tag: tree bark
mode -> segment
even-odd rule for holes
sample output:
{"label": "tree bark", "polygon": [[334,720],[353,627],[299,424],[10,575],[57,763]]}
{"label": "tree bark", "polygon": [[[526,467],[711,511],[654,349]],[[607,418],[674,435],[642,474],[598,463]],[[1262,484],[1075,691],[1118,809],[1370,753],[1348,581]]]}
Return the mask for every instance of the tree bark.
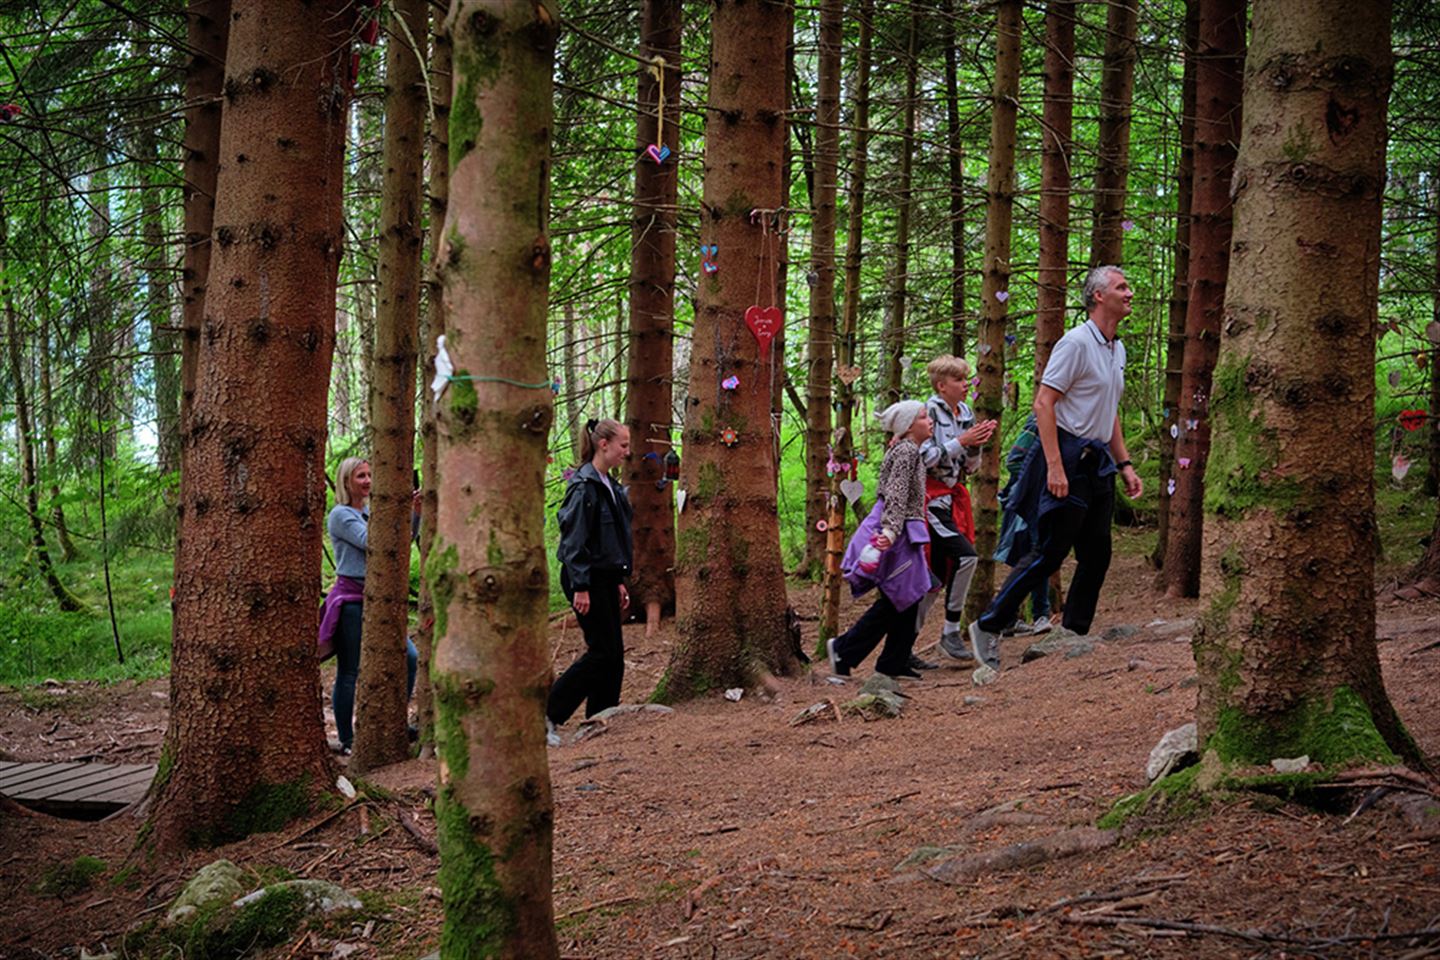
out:
{"label": "tree bark", "polygon": [[110,185],[109,170],[102,166],[89,177],[89,202],[91,209],[88,225],[88,233],[93,261],[87,284],[87,313],[88,341],[86,363],[84,416],[95,416],[97,446],[93,453],[97,459],[114,459],[116,448],[116,427],[120,405],[116,400],[124,388],[116,382],[115,369],[116,337],[113,329],[112,274],[109,258],[110,214]]}
{"label": "tree bark", "polygon": [[823,570],[827,538],[829,482],[826,468],[832,454],[831,431],[832,376],[836,353],[835,252],[840,140],[840,83],[844,22],[844,0],[823,0],[820,10],[819,61],[812,198],[813,215],[811,236],[810,305],[807,360],[805,556],[803,570],[808,579]]}
{"label": "tree bark", "polygon": [[[646,0],[643,8],[637,96],[637,138],[629,293],[630,315],[628,384],[625,417],[632,441],[632,457],[624,468],[633,510],[634,567],[630,587],[632,605],[644,608],[648,633],[656,630],[662,611],[675,609],[674,569],[675,541],[673,488],[665,478],[665,457],[672,451],[674,300],[679,152],[680,63],[683,16],[681,0]],[[663,163],[656,163],[646,149],[658,145],[671,152]]]}
{"label": "tree bark", "polygon": [[185,481],[184,448],[188,443],[189,422],[197,386],[199,346],[203,323],[212,244],[216,179],[218,173],[225,57],[231,18],[231,0],[189,0],[187,11],[187,45],[190,55],[186,70],[185,91],[186,104],[183,152],[185,257],[181,275],[184,294],[181,346],[181,383],[180,424],[182,487]]}
{"label": "tree bark", "polygon": [[567,431],[570,443],[572,462],[578,467],[581,457],[582,396],[579,387],[579,369],[576,338],[578,321],[575,312],[573,300],[567,300],[563,305],[562,360],[566,403]]}
{"label": "tree bark", "polygon": [[[1428,445],[1428,462],[1424,489],[1427,495],[1433,498],[1440,494],[1440,343],[1432,343],[1429,360],[1429,410],[1431,414],[1427,421]],[[1432,321],[1440,324],[1440,166],[1432,174],[1431,187],[1436,233],[1432,288]]]}
{"label": "tree bark", "polygon": [[31,531],[31,541],[40,573],[61,609],[67,611],[78,611],[83,606],[61,581],[51,559],[40,514],[33,423],[20,345],[20,335],[6,263],[8,256],[8,226],[4,209],[0,206],[0,299],[3,303],[8,356],[16,418],[15,432],[25,506]]}
{"label": "tree bark", "polygon": [[304,810],[308,795],[330,784],[315,663],[321,544],[325,521],[326,392],[333,344],[336,279],[342,244],[341,213],[351,6],[343,0],[298,5],[267,0],[235,0],[229,37],[211,268],[227,281],[208,289],[188,441],[190,480],[185,485],[175,587],[170,722],[155,785],[154,836],[161,850],[211,844],[277,826]]}
{"label": "tree bark", "polygon": [[1049,0],[1045,14],[1046,44],[1044,67],[1045,86],[1042,125],[1041,185],[1037,306],[1035,325],[1035,382],[1038,386],[1055,344],[1064,333],[1069,253],[1070,194],[1075,43],[1075,0]]}
{"label": "tree bark", "polygon": [[[1011,268],[1012,219],[1015,188],[1016,123],[1018,110],[1022,13],[1020,0],[1002,0],[997,4],[996,65],[992,98],[992,119],[987,187],[987,218],[982,293],[982,317],[978,334],[977,367],[980,381],[975,404],[977,420],[1002,419],[1008,290]],[[1002,430],[998,430],[982,451],[981,469],[971,490],[975,519],[975,546],[979,561],[966,604],[966,621],[974,622],[994,591],[994,562],[998,517],[999,466],[1004,454],[1001,446]]]}
{"label": "tree bark", "polygon": [[441,957],[557,958],[552,899],[553,809],[542,718],[550,673],[548,566],[544,538],[546,448],[553,417],[553,396],[546,368],[546,323],[552,247],[548,238],[552,73],[560,16],[552,0],[521,4],[503,0],[457,0],[448,19],[455,69],[449,131],[450,195],[438,264],[444,285],[447,349],[456,369],[435,407],[439,445],[439,509],[436,540],[425,571],[434,595],[437,639],[433,664],[440,780],[436,804],[445,923],[441,938]]}
{"label": "tree bark", "polygon": [[860,23],[854,85],[854,127],[850,173],[845,262],[843,315],[836,343],[835,427],[831,435],[835,460],[845,468],[829,478],[827,535],[817,656],[823,656],[825,641],[839,632],[838,613],[843,580],[840,569],[846,540],[846,499],[841,491],[843,482],[856,479],[852,472],[855,453],[853,423],[858,369],[854,366],[856,334],[859,311],[863,230],[868,160],[871,55],[875,0],[860,0],[859,17]]}
{"label": "tree bark", "polygon": [[1171,493],[1170,481],[1174,476],[1175,447],[1181,420],[1180,403],[1185,345],[1185,322],[1189,290],[1191,210],[1193,196],[1196,98],[1196,53],[1199,41],[1199,0],[1186,0],[1186,8],[1180,156],[1176,174],[1177,188],[1176,236],[1171,292],[1168,308],[1168,334],[1159,455],[1157,502],[1157,544],[1149,559],[1153,566],[1161,570],[1156,579],[1157,589],[1165,589],[1164,562],[1169,538]]}
{"label": "tree bark", "polygon": [[959,91],[955,0],[946,0],[943,6],[946,92],[949,217],[952,261],[950,279],[951,315],[950,353],[957,357],[965,357],[968,338],[966,308],[966,275],[964,163],[964,150],[959,109]]}
{"label": "tree bark", "polygon": [[1242,126],[1241,107],[1245,54],[1246,0],[1198,0],[1199,33],[1196,50],[1193,196],[1190,231],[1190,259],[1182,375],[1178,406],[1174,469],[1176,489],[1170,499],[1168,536],[1164,567],[1169,597],[1199,597],[1205,479],[1211,432],[1208,401],[1217,357],[1229,262],[1232,220],[1230,191]]}
{"label": "tree bark", "polygon": [[[700,240],[719,247],[722,269],[701,278],[698,289],[681,474],[688,501],[679,521],[676,563],[678,641],[657,697],[670,700],[687,699],[712,689],[753,685],[761,671],[788,675],[798,665],[785,622],[787,602],[779,541],[771,397],[780,357],[775,342],[763,350],[743,319],[750,306],[783,310],[775,301],[773,278],[782,242],[772,213],[782,205],[786,91],[785,50],[791,27],[791,6],[778,0],[717,0],[712,6],[712,44]],[[734,374],[740,382],[734,390],[723,390],[721,382]]]}
{"label": "tree bark", "polygon": [[[421,346],[424,363],[420,386],[421,404],[421,478],[422,506],[419,545],[421,570],[426,569],[434,542],[438,504],[438,441],[433,394],[429,387],[435,375],[436,338],[445,333],[445,307],[438,258],[448,206],[449,184],[448,126],[452,88],[452,43],[445,24],[446,10],[433,7],[430,70],[430,90],[434,113],[429,140],[429,270],[426,282],[428,305],[421,319]],[[415,640],[418,652],[415,698],[422,758],[432,755],[434,744],[434,705],[430,669],[434,645],[434,605],[428,577],[420,577]]]}
{"label": "tree bark", "polygon": [[48,297],[42,297],[42,306],[40,311],[41,329],[38,341],[40,348],[39,366],[40,414],[43,447],[51,508],[51,520],[61,552],[61,561],[67,563],[78,557],[79,553],[69,534],[66,518],[60,498],[58,445],[56,435],[54,403],[51,378],[50,321],[48,314]]}
{"label": "tree bark", "polygon": [[1094,217],[1092,231],[1090,267],[1106,264],[1121,265],[1123,258],[1124,212],[1128,183],[1130,134],[1138,7],[1136,0],[1108,0],[1107,29],[1103,65],[1099,130],[1098,163],[1095,175]]}
{"label": "tree bark", "polygon": [[905,352],[906,334],[905,328],[909,271],[911,222],[913,213],[913,169],[917,110],[918,58],[917,54],[920,8],[913,5],[910,15],[906,55],[906,74],[903,127],[897,188],[897,215],[894,248],[894,270],[882,337],[885,366],[884,392],[879,400],[884,407],[904,399],[902,356]]}
{"label": "tree bark", "polygon": [[384,161],[379,248],[379,298],[371,404],[373,488],[369,526],[356,735],[351,766],[357,773],[409,759],[406,644],[408,621],[414,480],[415,404],[422,241],[422,173],[426,106],[425,41],[427,30],[427,0],[393,0],[386,49],[386,88]]}
{"label": "tree bark", "polygon": [[[167,262],[168,247],[165,239],[161,187],[157,181],[161,171],[155,128],[149,122],[142,122],[137,132],[137,152],[141,161],[141,221],[145,255],[143,267],[146,287],[145,308],[153,373],[153,397],[156,413],[157,465],[162,476],[176,473],[180,467],[179,411],[180,397],[180,372],[176,355],[179,348],[179,339],[171,329],[171,279]],[[136,44],[138,60],[148,57],[148,42]]]}
{"label": "tree bark", "polygon": [[1400,722],[1385,692],[1375,642],[1374,548],[1374,357],[1388,94],[1392,79],[1389,2],[1356,5],[1338,0],[1256,0],[1244,90],[1245,132],[1234,177],[1234,228],[1221,346],[1209,411],[1215,429],[1205,504],[1209,516],[1205,554],[1213,599],[1196,632],[1199,742],[1225,761],[1256,763],[1304,754],[1327,767],[1363,758],[1420,762],[1419,752]]}

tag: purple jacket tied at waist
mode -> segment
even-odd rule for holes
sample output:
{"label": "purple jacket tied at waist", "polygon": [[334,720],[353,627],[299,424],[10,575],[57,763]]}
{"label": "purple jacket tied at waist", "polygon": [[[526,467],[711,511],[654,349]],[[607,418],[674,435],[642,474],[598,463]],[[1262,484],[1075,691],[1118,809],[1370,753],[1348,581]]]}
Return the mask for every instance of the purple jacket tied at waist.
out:
{"label": "purple jacket tied at waist", "polygon": [[925,556],[925,547],[931,540],[924,519],[907,520],[891,546],[882,552],[878,567],[872,574],[864,574],[859,568],[859,555],[866,545],[880,533],[884,501],[877,501],[871,512],[860,525],[848,543],[841,565],[842,576],[850,583],[853,595],[858,596],[877,586],[898,610],[903,610],[913,605],[932,589],[932,577]]}
{"label": "purple jacket tied at waist", "polygon": [[364,581],[344,576],[338,576],[331,590],[324,599],[318,637],[317,655],[321,661],[334,654],[333,644],[342,605],[349,602],[363,602],[364,594]]}

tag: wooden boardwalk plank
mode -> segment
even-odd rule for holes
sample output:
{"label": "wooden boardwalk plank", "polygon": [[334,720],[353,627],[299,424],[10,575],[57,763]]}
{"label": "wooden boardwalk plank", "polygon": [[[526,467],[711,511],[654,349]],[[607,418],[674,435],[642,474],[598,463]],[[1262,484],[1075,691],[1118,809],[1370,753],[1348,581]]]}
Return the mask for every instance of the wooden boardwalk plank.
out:
{"label": "wooden boardwalk plank", "polygon": [[20,796],[36,789],[41,789],[50,784],[67,782],[69,780],[86,775],[88,765],[81,763],[52,764],[46,769],[38,771],[13,784],[8,784],[3,787],[3,792],[11,796]]}
{"label": "wooden boardwalk plank", "polygon": [[102,815],[130,804],[143,797],[154,777],[157,767],[152,764],[108,764],[69,762],[32,763],[0,762],[0,793],[42,811],[57,814]]}
{"label": "wooden boardwalk plank", "polygon": [[8,763],[0,764],[0,792],[8,795],[9,791],[35,779],[53,775],[55,771],[83,766],[83,764],[77,762],[65,763],[58,762]]}
{"label": "wooden boardwalk plank", "polygon": [[135,792],[138,786],[140,794],[154,777],[156,769],[152,766],[117,774],[112,774],[105,779],[86,783],[71,790],[51,795],[47,799],[59,802],[79,800],[98,800],[113,794],[128,795]]}
{"label": "wooden boardwalk plank", "polygon": [[76,799],[107,791],[116,780],[128,776],[133,777],[136,772],[136,768],[124,770],[99,764],[91,764],[81,776],[60,782],[48,782],[35,787],[27,787],[17,796],[29,799]]}

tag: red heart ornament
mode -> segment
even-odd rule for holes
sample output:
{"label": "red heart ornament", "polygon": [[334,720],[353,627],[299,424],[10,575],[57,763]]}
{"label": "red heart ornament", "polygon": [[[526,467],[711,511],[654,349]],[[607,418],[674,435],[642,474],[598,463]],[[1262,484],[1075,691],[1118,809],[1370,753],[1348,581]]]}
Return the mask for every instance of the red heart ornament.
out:
{"label": "red heart ornament", "polygon": [[744,317],[746,324],[758,342],[761,352],[768,354],[770,344],[783,326],[783,315],[778,307],[772,306],[768,307],[752,306],[745,311]]}

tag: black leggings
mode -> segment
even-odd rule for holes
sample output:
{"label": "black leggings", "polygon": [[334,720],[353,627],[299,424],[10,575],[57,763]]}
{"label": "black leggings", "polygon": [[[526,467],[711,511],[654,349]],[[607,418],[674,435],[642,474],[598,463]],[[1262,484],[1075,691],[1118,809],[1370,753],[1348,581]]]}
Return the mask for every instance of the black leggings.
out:
{"label": "black leggings", "polygon": [[[621,581],[618,575],[597,573],[592,576],[589,612],[577,615],[587,649],[553,684],[547,703],[547,717],[556,727],[567,721],[584,700],[587,718],[619,703],[624,673],[623,642],[619,588]],[[568,588],[568,580],[561,580],[567,597],[573,601],[573,591]]]}

